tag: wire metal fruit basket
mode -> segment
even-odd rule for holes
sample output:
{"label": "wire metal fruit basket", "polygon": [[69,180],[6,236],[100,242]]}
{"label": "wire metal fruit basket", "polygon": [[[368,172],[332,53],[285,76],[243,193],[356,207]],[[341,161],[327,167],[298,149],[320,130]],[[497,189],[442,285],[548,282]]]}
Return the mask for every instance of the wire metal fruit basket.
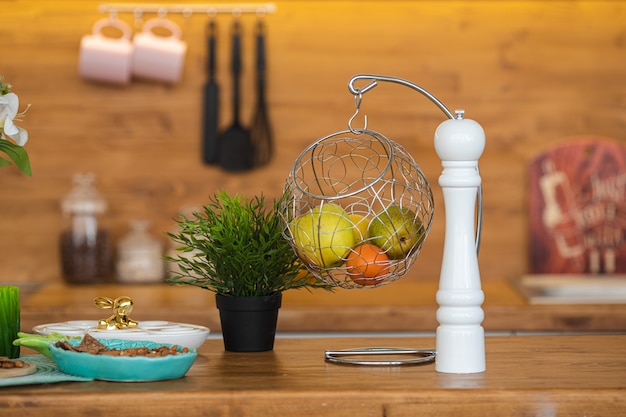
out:
{"label": "wire metal fruit basket", "polygon": [[[436,297],[439,307],[435,349],[378,348],[362,348],[342,350],[327,350],[325,358],[329,362],[358,365],[405,365],[435,362],[435,371],[449,373],[476,373],[485,371],[484,329],[480,326],[485,316],[481,306],[484,301],[477,258],[482,228],[482,189],[478,161],[485,148],[485,134],[483,128],[473,120],[464,118],[464,109],[455,110],[455,115],[438,99],[419,85],[396,77],[362,74],[351,78],[347,86],[355,99],[356,111],[348,123],[349,130],[332,134],[316,141],[301,153],[287,178],[280,212],[284,221],[283,235],[313,275],[329,283],[346,288],[369,288],[387,284],[404,276],[415,261],[429,232],[434,213],[431,189],[419,166],[402,146],[367,128],[367,116],[364,129],[353,129],[352,122],[359,113],[362,94],[372,89],[381,81],[399,84],[419,92],[435,104],[449,119],[438,125],[434,137],[435,151],[441,160],[443,170],[438,182],[441,186],[446,214],[446,223],[440,282]],[[370,81],[364,88],[355,88],[355,81]],[[366,257],[365,246],[377,248]],[[390,356],[410,356],[403,359],[389,359]],[[377,356],[383,359],[366,359]]]}
{"label": "wire metal fruit basket", "polygon": [[319,139],[305,149],[296,160],[286,181],[281,211],[285,225],[283,234],[312,274],[330,284],[346,288],[371,288],[390,283],[404,276],[415,262],[432,224],[434,209],[431,187],[419,166],[403,146],[372,130],[355,130],[351,128]]}

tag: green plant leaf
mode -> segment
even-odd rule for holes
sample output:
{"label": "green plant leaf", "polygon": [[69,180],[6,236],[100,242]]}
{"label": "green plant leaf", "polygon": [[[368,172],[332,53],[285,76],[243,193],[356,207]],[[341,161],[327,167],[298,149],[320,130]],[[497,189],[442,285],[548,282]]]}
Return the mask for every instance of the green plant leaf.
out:
{"label": "green plant leaf", "polygon": [[304,267],[287,241],[282,234],[283,222],[278,209],[280,203],[274,199],[273,205],[266,207],[264,196],[249,198],[237,195],[231,196],[225,191],[219,191],[210,198],[210,202],[189,217],[181,216],[177,219],[178,231],[174,233],[166,232],[175,244],[180,245],[177,249],[180,254],[176,256],[164,256],[165,259],[178,265],[180,272],[174,270],[168,281],[175,284],[192,285],[207,289],[223,295],[248,296],[268,295],[296,288],[323,288],[329,290],[334,288],[318,279],[301,279],[301,273]]}
{"label": "green plant leaf", "polygon": [[[22,172],[30,177],[32,174],[31,167],[28,155],[24,148],[9,141],[8,140],[0,139],[0,151],[4,152],[18,168]],[[7,166],[12,163],[4,158],[0,157],[0,166]]]}

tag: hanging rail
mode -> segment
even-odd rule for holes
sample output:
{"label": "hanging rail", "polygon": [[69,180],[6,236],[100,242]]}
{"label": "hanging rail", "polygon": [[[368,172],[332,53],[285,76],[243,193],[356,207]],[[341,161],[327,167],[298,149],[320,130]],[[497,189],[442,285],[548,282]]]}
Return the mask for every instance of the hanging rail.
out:
{"label": "hanging rail", "polygon": [[208,3],[204,4],[164,4],[116,3],[104,3],[99,6],[99,12],[104,13],[130,12],[137,13],[156,13],[160,14],[175,13],[180,13],[188,16],[194,13],[205,13],[209,14],[226,13],[254,13],[261,14],[272,13],[276,11],[276,5],[272,3],[212,4]]}

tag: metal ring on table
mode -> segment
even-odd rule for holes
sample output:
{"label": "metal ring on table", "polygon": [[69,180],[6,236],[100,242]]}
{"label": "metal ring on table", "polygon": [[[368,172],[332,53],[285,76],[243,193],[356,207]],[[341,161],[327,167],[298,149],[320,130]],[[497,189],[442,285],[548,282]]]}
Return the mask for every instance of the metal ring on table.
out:
{"label": "metal ring on table", "polygon": [[[327,350],[325,353],[325,360],[334,363],[356,365],[382,365],[386,366],[407,365],[414,365],[432,362],[435,360],[436,352],[434,349],[421,349],[373,347],[371,348],[360,348],[340,350]],[[359,356],[361,357],[369,355],[375,356],[382,355],[406,355],[417,356],[416,358],[404,359],[380,360],[358,359],[348,359],[343,356]]]}

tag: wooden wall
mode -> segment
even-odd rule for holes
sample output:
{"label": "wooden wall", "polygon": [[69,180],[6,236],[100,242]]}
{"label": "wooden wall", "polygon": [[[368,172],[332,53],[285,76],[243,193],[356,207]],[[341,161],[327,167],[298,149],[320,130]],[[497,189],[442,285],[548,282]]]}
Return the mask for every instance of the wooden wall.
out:
{"label": "wooden wall", "polygon": [[[181,25],[188,47],[182,83],[169,86],[138,80],[123,88],[86,82],[77,76],[78,44],[100,15],[97,1],[4,0],[0,2],[0,70],[23,102],[33,104],[21,126],[29,129],[33,177],[25,177],[12,167],[0,169],[0,282],[61,281],[57,241],[63,222],[58,202],[69,189],[73,173],[91,171],[97,175],[97,187],[109,201],[108,222],[116,240],[127,232],[129,219],[146,218],[152,222],[152,232],[166,242],[163,232],[173,226],[171,219],[180,207],[206,203],[209,195],[221,188],[250,195],[278,196],[293,161],[305,146],[324,135],[345,129],[355,106],[345,84],[356,73],[374,73],[404,77],[429,89],[451,109],[465,108],[467,117],[479,121],[487,133],[487,148],[480,162],[484,185],[484,223],[480,262],[483,280],[514,278],[527,271],[527,163],[532,155],[573,136],[596,135],[626,141],[626,1],[276,1],[277,12],[267,16],[269,63],[269,105],[275,132],[276,153],[270,165],[249,173],[234,174],[200,163],[201,90],[204,80],[206,15],[170,16]],[[437,179],[442,169],[432,146],[433,130],[446,118],[434,105],[413,91],[390,84],[382,84],[364,96],[362,110],[369,115],[369,127],[406,146],[420,164],[434,187],[437,211],[431,235],[409,279],[436,278],[440,270],[444,215]],[[230,122],[228,34],[231,16],[220,15],[219,80],[224,91],[221,124]],[[256,16],[244,15],[244,120],[249,120],[254,99],[252,73],[252,29]],[[130,14],[119,14],[120,18],[132,23]]]}

